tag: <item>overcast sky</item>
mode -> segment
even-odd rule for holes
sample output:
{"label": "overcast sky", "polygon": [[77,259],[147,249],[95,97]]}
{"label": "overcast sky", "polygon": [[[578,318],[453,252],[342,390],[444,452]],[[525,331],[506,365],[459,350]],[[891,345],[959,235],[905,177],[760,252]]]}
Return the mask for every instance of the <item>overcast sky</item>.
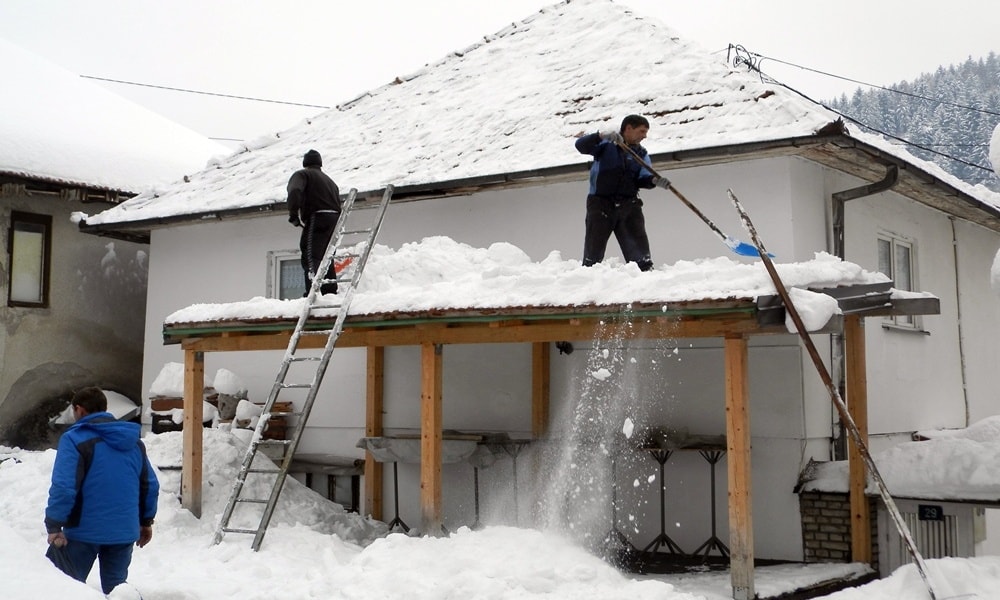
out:
{"label": "overcast sky", "polygon": [[[226,94],[327,106],[340,103],[469,45],[553,3],[546,0],[169,0],[3,0],[0,4],[0,36],[79,74]],[[617,0],[642,15],[653,16],[709,50],[724,54],[728,43],[740,44],[759,54],[849,78],[882,85],[912,78],[946,65],[1000,51],[1000,4],[983,0],[841,0],[835,1],[773,0],[752,3],[745,0]],[[244,101],[103,82],[105,86],[210,137],[247,139],[291,126],[323,109]],[[818,100],[853,91],[857,84],[790,68],[772,60],[761,64],[765,72]]]}

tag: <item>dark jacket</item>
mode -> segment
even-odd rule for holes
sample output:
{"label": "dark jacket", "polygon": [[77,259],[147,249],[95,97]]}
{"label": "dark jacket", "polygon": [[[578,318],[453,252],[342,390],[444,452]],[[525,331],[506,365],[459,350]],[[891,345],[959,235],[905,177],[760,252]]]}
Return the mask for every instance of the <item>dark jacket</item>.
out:
{"label": "dark jacket", "polygon": [[[637,197],[639,188],[649,189],[655,187],[653,174],[624,151],[611,142],[602,141],[598,132],[579,137],[574,145],[580,153],[592,155],[595,159],[591,166],[589,195],[606,197],[616,199],[632,199]],[[641,145],[635,144],[630,147],[648,163],[648,153]]]}
{"label": "dark jacket", "polygon": [[140,524],[150,524],[156,513],[159,485],[140,438],[140,425],[117,420],[108,411],[86,415],[62,434],[58,445],[45,517],[46,530],[50,533],[58,532],[61,526],[67,538],[95,544],[122,544],[138,541]]}
{"label": "dark jacket", "polygon": [[288,196],[287,200],[290,217],[298,217],[301,224],[306,224],[314,212],[321,210],[340,212],[341,206],[338,187],[333,180],[318,167],[312,166],[297,170],[291,177],[287,185]]}

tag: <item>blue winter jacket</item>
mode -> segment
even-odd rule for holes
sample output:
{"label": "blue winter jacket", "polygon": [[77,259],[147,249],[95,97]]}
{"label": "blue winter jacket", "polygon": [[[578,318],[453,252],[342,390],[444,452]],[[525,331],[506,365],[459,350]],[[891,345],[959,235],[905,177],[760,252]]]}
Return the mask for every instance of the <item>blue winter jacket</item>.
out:
{"label": "blue winter jacket", "polygon": [[[594,156],[594,161],[591,166],[589,195],[621,199],[635,199],[640,188],[649,189],[655,187],[653,173],[647,169],[645,165],[639,163],[630,155],[611,142],[601,140],[599,133],[593,133],[579,137],[575,143],[578,152]],[[648,162],[648,152],[639,144],[630,147],[644,160]]]}
{"label": "blue winter jacket", "polygon": [[50,533],[58,532],[61,528],[68,539],[97,544],[115,544],[132,543],[138,540],[140,524],[151,524],[156,513],[159,485],[140,437],[140,426],[134,423],[118,421],[107,411],[86,415],[64,432],[59,441],[45,516],[46,529]]}

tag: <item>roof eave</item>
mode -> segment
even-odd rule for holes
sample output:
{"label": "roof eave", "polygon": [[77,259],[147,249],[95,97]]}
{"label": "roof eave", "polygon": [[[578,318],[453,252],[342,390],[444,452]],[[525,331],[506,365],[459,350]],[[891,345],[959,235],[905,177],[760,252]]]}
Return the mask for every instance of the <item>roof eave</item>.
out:
{"label": "roof eave", "polygon": [[[883,177],[875,165],[897,164],[907,185],[893,189],[916,201],[1000,232],[1000,211],[984,203],[915,165],[834,129],[829,133],[652,154],[653,163],[664,168],[677,168],[726,163],[752,156],[756,158],[795,155],[867,180],[875,181]],[[533,185],[540,181],[567,181],[580,176],[586,165],[575,164],[395,187],[392,202],[403,202],[452,196],[469,195],[485,189],[501,189]],[[128,234],[148,239],[152,229],[187,223],[253,217],[286,210],[286,202],[276,200],[270,204],[149,219],[96,224],[80,223],[81,231],[97,235],[115,236]],[[359,199],[379,198],[383,190],[359,190]]]}

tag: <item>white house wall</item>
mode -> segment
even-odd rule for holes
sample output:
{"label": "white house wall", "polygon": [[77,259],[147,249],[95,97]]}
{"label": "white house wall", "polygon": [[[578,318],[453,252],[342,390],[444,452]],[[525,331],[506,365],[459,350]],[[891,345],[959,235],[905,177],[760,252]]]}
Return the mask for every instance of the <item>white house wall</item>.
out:
{"label": "white house wall", "polygon": [[[920,317],[921,327],[918,331],[884,327],[882,319],[867,319],[866,326],[868,381],[869,428],[873,436],[899,434],[906,436],[918,429],[966,426],[961,377],[961,364],[958,348],[954,258],[950,221],[944,214],[900,197],[891,191],[847,202],[845,251],[846,259],[873,270],[878,267],[877,238],[880,233],[887,232],[913,243],[913,255],[916,267],[915,286],[940,297],[941,315]],[[882,442],[873,439],[873,448]]]}
{"label": "white house wall", "polygon": [[966,388],[970,424],[1000,412],[1000,388],[997,377],[998,340],[1000,336],[1000,295],[990,292],[990,272],[994,259],[1000,247],[1000,236],[979,226],[962,222],[953,221],[957,243],[958,285],[959,302],[962,333],[962,351],[966,369]]}

